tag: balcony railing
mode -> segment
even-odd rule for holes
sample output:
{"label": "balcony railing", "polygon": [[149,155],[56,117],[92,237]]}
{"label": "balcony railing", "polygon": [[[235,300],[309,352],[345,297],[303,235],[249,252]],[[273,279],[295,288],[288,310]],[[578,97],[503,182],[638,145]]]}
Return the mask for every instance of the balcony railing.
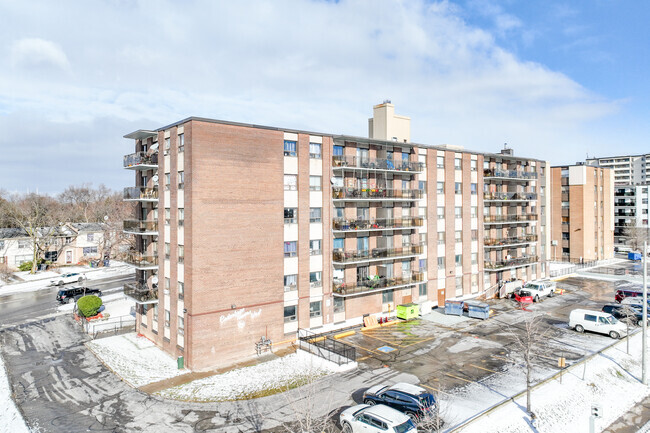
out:
{"label": "balcony railing", "polygon": [[148,221],[140,220],[125,220],[123,223],[123,231],[138,234],[158,234],[158,222],[154,220],[146,220]]}
{"label": "balcony railing", "polygon": [[523,244],[532,242],[536,242],[538,238],[537,235],[526,235],[521,237],[499,238],[484,238],[484,247],[506,247],[510,245]]}
{"label": "balcony railing", "polygon": [[516,222],[535,221],[539,218],[537,214],[522,214],[520,215],[502,215],[484,216],[484,223],[511,223]]}
{"label": "balcony railing", "polygon": [[158,299],[158,293],[157,289],[150,288],[146,283],[137,281],[139,282],[129,283],[124,284],[124,294],[129,297],[133,299],[138,303],[142,303],[144,304],[151,303],[155,303]]}
{"label": "balcony railing", "polygon": [[493,178],[505,178],[525,180],[533,180],[538,178],[538,174],[535,172],[529,172],[514,170],[490,169],[485,169],[484,172],[484,178],[488,179]]}
{"label": "balcony railing", "polygon": [[614,196],[617,197],[635,196],[635,192],[615,192]]}
{"label": "balcony railing", "polygon": [[349,168],[356,168],[372,170],[404,171],[411,172],[420,172],[424,170],[425,164],[420,162],[405,160],[378,159],[360,158],[353,156],[338,155],[332,157],[332,165],[334,169]]}
{"label": "balcony railing", "polygon": [[620,210],[617,212],[615,212],[614,216],[617,217],[617,216],[630,217],[636,216],[636,215],[635,211],[626,211]]}
{"label": "balcony railing", "polygon": [[123,196],[124,200],[153,201],[158,201],[158,187],[151,188],[143,187],[125,187],[124,190],[124,194]]}
{"label": "balcony railing", "polygon": [[423,225],[424,217],[401,217],[403,218],[387,219],[375,219],[363,220],[359,219],[351,220],[338,218],[333,220],[333,230],[338,231],[350,231],[373,230],[380,230],[402,228],[419,227]]}
{"label": "balcony railing", "polygon": [[333,291],[336,295],[343,296],[348,296],[371,292],[384,290],[402,286],[414,285],[424,281],[424,272],[416,271],[409,276],[395,277],[377,277],[355,282],[356,283],[348,283],[341,281],[333,281]]}
{"label": "balcony railing", "polygon": [[537,193],[522,193],[512,192],[510,193],[484,193],[484,200],[501,201],[511,201],[537,200]]}
{"label": "balcony railing", "polygon": [[158,166],[158,153],[149,154],[146,152],[137,152],[132,154],[126,155],[124,157],[124,167],[131,169],[139,169],[137,168],[149,169],[154,168]]}
{"label": "balcony railing", "polygon": [[398,257],[418,255],[423,253],[423,244],[420,243],[398,248],[375,248],[371,250],[350,250],[346,251],[340,250],[335,250],[333,253],[333,262],[338,263],[346,263],[375,260],[381,260],[389,258]]}
{"label": "balcony railing", "polygon": [[627,206],[632,207],[636,206],[636,202],[634,201],[617,201],[616,203],[615,201],[615,206]]}
{"label": "balcony railing", "polygon": [[507,260],[495,261],[485,261],[484,266],[485,270],[497,270],[522,266],[538,262],[538,256],[532,256],[530,257],[525,257],[515,258]]}
{"label": "balcony railing", "polygon": [[423,190],[419,189],[409,189],[403,190],[379,188],[356,188],[334,187],[332,189],[333,199],[379,200],[387,199],[404,200],[416,200],[422,198],[423,194]]}
{"label": "balcony railing", "polygon": [[147,256],[140,253],[131,253],[127,255],[125,262],[135,266],[136,267],[142,269],[150,268],[154,268],[158,266],[158,256]]}

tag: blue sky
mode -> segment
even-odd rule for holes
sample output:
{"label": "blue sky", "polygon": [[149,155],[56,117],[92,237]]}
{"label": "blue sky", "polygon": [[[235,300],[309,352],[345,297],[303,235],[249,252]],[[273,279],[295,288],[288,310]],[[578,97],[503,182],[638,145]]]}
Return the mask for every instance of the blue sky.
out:
{"label": "blue sky", "polygon": [[227,1],[193,0],[178,2],[160,0],[0,1],[0,129],[0,190],[58,193],[69,185],[90,182],[118,189],[133,183],[133,174],[122,168],[122,156],[133,151],[133,143],[121,136],[136,129],[156,128],[191,115],[298,129],[365,136],[372,105],[391,98],[398,113],[412,117],[412,141],[431,144],[453,144],[480,151],[498,151],[505,141],[520,155],[550,160],[553,164],[575,163],[587,156],[648,152],[650,94],[647,81],[650,9],[641,1],[610,0],[538,1],[524,0],[392,1]]}

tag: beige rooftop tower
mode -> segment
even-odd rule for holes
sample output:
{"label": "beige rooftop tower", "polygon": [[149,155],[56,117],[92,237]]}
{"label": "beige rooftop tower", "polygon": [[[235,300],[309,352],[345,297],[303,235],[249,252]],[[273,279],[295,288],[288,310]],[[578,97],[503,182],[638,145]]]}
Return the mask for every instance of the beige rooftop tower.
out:
{"label": "beige rooftop tower", "polygon": [[396,115],[394,106],[389,99],[373,107],[373,118],[368,119],[369,125],[369,138],[374,139],[402,142],[410,142],[410,117]]}

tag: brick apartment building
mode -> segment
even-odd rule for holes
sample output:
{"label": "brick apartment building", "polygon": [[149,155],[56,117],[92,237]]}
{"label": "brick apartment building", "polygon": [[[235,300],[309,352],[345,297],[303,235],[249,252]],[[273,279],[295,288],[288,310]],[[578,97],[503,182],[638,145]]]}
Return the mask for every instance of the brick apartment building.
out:
{"label": "brick apartment building", "polygon": [[517,277],[529,280],[546,276],[550,200],[545,192],[551,189],[547,162],[514,156],[509,148],[498,154],[479,153],[453,147],[416,144],[410,141],[410,119],[394,114],[394,106],[387,102],[375,106],[367,138],[309,132],[191,117],[154,131],[139,130],[124,137],[135,140],[135,154],[125,156],[124,166],[135,171],[135,187],[125,189],[125,200],[138,201],[137,219],[125,222],[125,231],[137,234],[138,253],[129,260],[137,267],[137,281],[124,291],[138,302],[137,329],[173,356],[184,356],[188,368],[201,369],[230,364],[255,355],[255,344],[263,335],[275,342],[291,341],[300,327],[318,331],[361,323],[363,314],[383,314],[408,301],[437,306],[448,298],[476,296],[495,287],[499,281]]}
{"label": "brick apartment building", "polygon": [[612,169],[594,167],[582,164],[571,166],[559,166],[551,168],[551,179],[552,190],[551,194],[552,222],[551,220],[553,249],[551,256],[552,260],[577,262],[608,259],[614,257],[614,220],[614,174]]}

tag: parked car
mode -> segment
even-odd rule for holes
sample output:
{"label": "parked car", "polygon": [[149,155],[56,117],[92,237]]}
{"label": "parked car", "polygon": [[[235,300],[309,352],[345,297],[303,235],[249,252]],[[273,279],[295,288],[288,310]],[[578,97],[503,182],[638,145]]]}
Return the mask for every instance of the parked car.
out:
{"label": "parked car", "polygon": [[434,409],[436,404],[434,396],[422,387],[406,383],[398,383],[392,386],[378,385],[370,388],[363,394],[363,402],[368,405],[383,404],[400,411],[404,413],[415,421],[422,416],[431,413]]}
{"label": "parked car", "polygon": [[549,280],[540,280],[526,283],[521,290],[525,290],[529,292],[533,298],[534,302],[538,302],[541,297],[545,296],[552,297],[554,293],[556,286],[556,282]]}
{"label": "parked car", "polygon": [[65,284],[79,282],[77,283],[82,283],[85,277],[78,273],[65,273],[54,279],[50,280],[51,285],[56,285],[61,286]]}
{"label": "parked car", "polygon": [[636,297],[640,297],[644,296],[642,290],[636,289],[618,289],[615,294],[615,301],[619,303],[621,303],[623,299],[628,298]]}
{"label": "parked car", "polygon": [[523,289],[522,289],[515,292],[514,295],[516,301],[522,303],[533,303],[533,297],[531,292],[527,290]]}
{"label": "parked car", "polygon": [[[635,307],[642,308],[643,303],[643,299],[642,294],[641,296],[635,297],[627,297],[622,300],[620,304],[622,305],[626,305]],[[650,295],[647,300],[650,309]]]}
{"label": "parked car", "polygon": [[612,338],[617,339],[626,334],[626,325],[618,320],[610,314],[599,311],[595,311],[582,309],[576,309],[570,312],[569,327],[581,333],[585,330],[608,335]]}
{"label": "parked car", "polygon": [[340,424],[344,433],[355,433],[359,432],[368,433],[417,433],[417,429],[414,421],[404,414],[383,404],[369,406],[371,405],[361,404],[347,409],[340,414]]}
{"label": "parked car", "polygon": [[69,287],[71,288],[63,289],[59,290],[56,296],[56,300],[62,304],[66,304],[73,300],[76,302],[79,298],[87,295],[91,295],[102,296],[101,290],[84,287]]}
{"label": "parked car", "polygon": [[[638,326],[642,326],[643,322],[642,305],[619,305],[615,304],[613,305],[609,304],[611,305],[606,305],[602,308],[602,312],[610,314],[619,320],[625,319],[629,316],[632,322]],[[624,309],[626,306],[630,308],[631,311],[627,315]]]}

